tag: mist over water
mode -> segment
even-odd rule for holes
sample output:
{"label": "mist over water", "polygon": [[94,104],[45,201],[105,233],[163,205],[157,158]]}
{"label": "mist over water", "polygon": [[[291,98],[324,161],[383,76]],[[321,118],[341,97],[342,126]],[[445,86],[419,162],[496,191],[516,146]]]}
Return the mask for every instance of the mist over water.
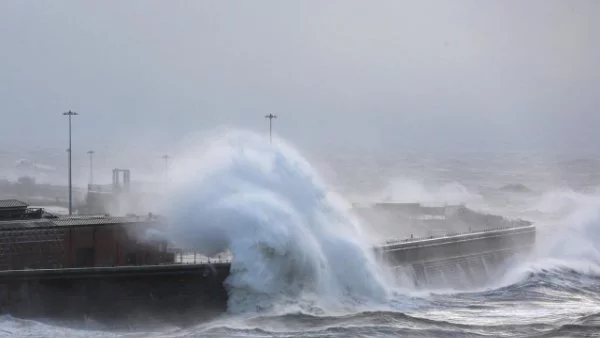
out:
{"label": "mist over water", "polygon": [[[539,237],[535,254],[528,262],[522,263],[520,267],[515,269],[516,272],[521,268],[535,272],[551,270],[560,270],[564,269],[592,276],[600,276],[600,195],[588,195],[571,192],[566,192],[557,198],[557,193],[553,192],[548,195],[542,196],[539,208],[548,208],[549,201],[554,204],[554,209],[547,210],[556,212],[548,218],[554,220],[541,225],[539,229]],[[560,215],[558,222],[556,214]]]}
{"label": "mist over water", "polygon": [[470,191],[468,188],[458,182],[445,183],[439,186],[428,186],[418,181],[407,179],[394,179],[389,184],[380,194],[375,200],[379,200],[402,203],[414,203],[415,201],[427,205],[442,205],[447,204],[451,205],[468,204],[472,204],[482,199],[478,193]]}

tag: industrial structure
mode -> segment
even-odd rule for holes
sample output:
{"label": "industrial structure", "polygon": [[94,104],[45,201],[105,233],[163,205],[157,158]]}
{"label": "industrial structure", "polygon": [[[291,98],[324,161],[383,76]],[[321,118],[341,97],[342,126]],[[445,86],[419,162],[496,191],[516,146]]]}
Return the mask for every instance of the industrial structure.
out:
{"label": "industrial structure", "polygon": [[131,174],[129,169],[123,169],[115,168],[112,172],[112,181],[110,185],[94,184],[88,184],[88,188],[84,206],[80,206],[79,211],[83,214],[108,214],[106,213],[116,214],[120,213],[120,202],[123,198],[127,198],[130,196],[131,188]]}

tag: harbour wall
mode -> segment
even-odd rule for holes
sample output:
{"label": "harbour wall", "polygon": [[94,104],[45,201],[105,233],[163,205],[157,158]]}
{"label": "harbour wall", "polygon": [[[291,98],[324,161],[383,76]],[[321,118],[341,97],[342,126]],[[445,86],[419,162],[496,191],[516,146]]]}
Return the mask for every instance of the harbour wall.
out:
{"label": "harbour wall", "polygon": [[[156,318],[179,323],[190,320],[208,319],[226,311],[227,293],[223,283],[229,274],[230,262],[205,262],[190,264],[172,264],[166,265],[70,268],[0,271],[0,305],[3,312],[22,317],[94,318],[104,320],[128,322],[132,317],[143,318]],[[535,242],[535,227],[500,229],[435,238],[419,239],[391,242],[375,249],[378,256],[405,282],[407,277],[416,287],[463,288],[482,285],[501,275],[510,260],[527,255]]]}
{"label": "harbour wall", "polygon": [[535,243],[536,237],[536,230],[534,226],[490,230],[442,237],[416,240],[403,242],[389,243],[377,249],[378,254],[394,272],[395,276],[410,280],[416,288],[441,288],[466,289],[483,286],[503,275],[509,267],[511,262],[524,259],[529,255]]}
{"label": "harbour wall", "polygon": [[115,324],[127,324],[136,319],[152,320],[158,319],[177,324],[182,324],[189,320],[209,319],[226,311],[227,293],[222,283],[229,274],[230,263],[217,263],[215,264],[200,264],[106,267],[5,271],[0,272],[0,304],[2,312],[24,318],[80,319],[91,318]]}

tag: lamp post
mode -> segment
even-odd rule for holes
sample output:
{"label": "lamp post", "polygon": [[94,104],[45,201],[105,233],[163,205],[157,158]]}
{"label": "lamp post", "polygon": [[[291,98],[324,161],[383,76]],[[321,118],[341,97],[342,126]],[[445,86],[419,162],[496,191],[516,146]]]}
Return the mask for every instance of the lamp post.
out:
{"label": "lamp post", "polygon": [[63,115],[68,116],[69,126],[69,146],[67,150],[68,152],[68,172],[69,206],[69,215],[72,215],[72,144],[71,139],[72,141],[71,130],[71,122],[72,116],[75,116],[79,114],[70,110],[67,112],[63,113]]}
{"label": "lamp post", "polygon": [[165,162],[165,177],[168,177],[168,163],[170,156],[166,154],[162,156],[162,160],[163,158]]}
{"label": "lamp post", "polygon": [[271,113],[267,115],[264,117],[269,119],[269,140],[271,144],[272,142],[272,120],[276,118],[277,118],[277,116]]}
{"label": "lamp post", "polygon": [[89,183],[90,185],[93,184],[93,156],[95,152],[96,151],[90,150],[86,153],[89,155],[89,160],[90,174]]}

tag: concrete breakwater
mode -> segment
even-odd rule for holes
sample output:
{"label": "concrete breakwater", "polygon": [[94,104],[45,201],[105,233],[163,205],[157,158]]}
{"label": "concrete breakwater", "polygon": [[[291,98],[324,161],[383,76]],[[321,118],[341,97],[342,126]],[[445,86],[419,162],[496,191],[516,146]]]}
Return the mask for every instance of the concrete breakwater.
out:
{"label": "concrete breakwater", "polygon": [[[127,320],[133,316],[141,318],[156,316],[169,321],[184,322],[188,319],[210,318],[226,311],[227,292],[223,284],[230,272],[230,263],[226,261],[198,261],[194,263],[181,263],[158,265],[18,270],[0,271],[0,304],[3,312],[22,317],[40,317],[81,318],[85,316],[114,321]],[[388,243],[375,249],[378,255],[397,273],[409,278],[418,287],[437,287],[450,288],[480,285],[500,275],[510,259],[528,254],[535,241],[535,226],[505,228],[432,238],[407,240]]]}
{"label": "concrete breakwater", "polygon": [[394,271],[396,275],[404,275],[418,288],[453,288],[464,289],[481,286],[503,275],[511,261],[526,258],[535,244],[536,230],[533,225],[501,229],[494,229],[455,235],[401,242],[389,243],[377,249],[378,253]]}
{"label": "concrete breakwater", "polygon": [[178,324],[204,318],[208,319],[226,312],[227,293],[223,284],[229,273],[230,263],[218,263],[216,264],[190,264],[143,266],[99,267],[5,271],[0,272],[0,304],[2,311],[18,317],[29,318],[79,319],[90,318],[113,324],[126,324],[133,319],[153,320],[157,319]]}

